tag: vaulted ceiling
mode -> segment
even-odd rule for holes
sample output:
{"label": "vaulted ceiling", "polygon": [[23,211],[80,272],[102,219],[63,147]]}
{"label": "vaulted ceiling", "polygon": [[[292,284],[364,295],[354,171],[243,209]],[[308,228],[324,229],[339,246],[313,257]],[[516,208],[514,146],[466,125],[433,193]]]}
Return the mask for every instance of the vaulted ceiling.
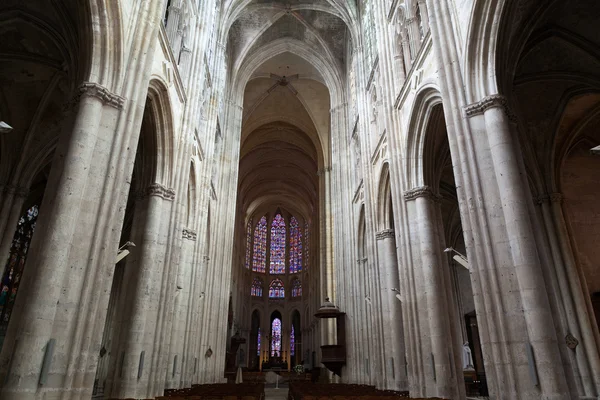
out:
{"label": "vaulted ceiling", "polygon": [[[291,48],[276,55],[262,59],[246,84],[244,92],[239,190],[240,211],[247,217],[269,207],[283,207],[310,221],[318,208],[318,169],[329,164],[331,89],[327,87],[325,72],[319,69],[313,61],[296,54]],[[231,0],[225,4],[228,30],[227,37],[228,62],[234,75],[249,58],[277,43],[295,43],[310,49],[342,76],[346,68],[346,55],[352,42],[350,28],[356,14],[355,1],[323,0]]]}

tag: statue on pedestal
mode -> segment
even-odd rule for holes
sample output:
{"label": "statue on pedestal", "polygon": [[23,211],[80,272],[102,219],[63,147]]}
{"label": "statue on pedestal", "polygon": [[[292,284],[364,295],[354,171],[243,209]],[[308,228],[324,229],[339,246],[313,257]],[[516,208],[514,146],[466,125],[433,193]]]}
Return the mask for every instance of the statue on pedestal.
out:
{"label": "statue on pedestal", "polygon": [[473,362],[472,353],[468,342],[464,342],[463,347],[463,358],[462,356],[463,362],[463,370],[474,370],[474,366]]}

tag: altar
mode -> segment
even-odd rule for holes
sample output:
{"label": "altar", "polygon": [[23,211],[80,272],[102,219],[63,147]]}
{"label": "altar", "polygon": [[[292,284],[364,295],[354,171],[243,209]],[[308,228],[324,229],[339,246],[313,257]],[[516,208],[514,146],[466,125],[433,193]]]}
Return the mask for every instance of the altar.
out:
{"label": "altar", "polygon": [[264,371],[275,370],[280,370],[287,371],[288,369],[288,365],[280,355],[276,352],[275,351],[275,355],[269,357],[269,360],[265,361],[263,361],[262,366],[262,370]]}

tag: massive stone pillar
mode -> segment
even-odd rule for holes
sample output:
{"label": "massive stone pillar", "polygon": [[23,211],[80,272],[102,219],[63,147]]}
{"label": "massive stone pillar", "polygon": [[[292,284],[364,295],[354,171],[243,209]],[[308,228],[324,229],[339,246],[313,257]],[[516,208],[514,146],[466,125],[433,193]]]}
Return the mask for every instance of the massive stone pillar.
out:
{"label": "massive stone pillar", "polygon": [[[158,346],[161,339],[159,335],[159,324],[160,314],[166,301],[162,295],[168,269],[165,264],[168,234],[168,223],[175,193],[170,189],[158,184],[152,184],[136,202],[132,230],[132,239],[136,247],[128,258],[123,279],[123,291],[119,302],[118,335],[118,345],[111,365],[112,385],[108,396],[122,398],[134,397],[138,398],[153,397],[161,394],[166,376],[165,371],[166,366],[156,362],[160,357]],[[150,381],[153,374],[161,383],[157,385]],[[165,292],[170,297],[175,287]],[[152,386],[161,388],[153,393]]]}
{"label": "massive stone pillar", "polygon": [[[485,200],[497,209],[502,218],[498,221],[494,215],[487,215],[492,229],[490,239],[501,265],[490,263],[485,266],[505,271],[486,284],[501,294],[499,299],[491,296],[491,301],[499,302],[502,312],[497,318],[504,331],[499,344],[501,351],[510,353],[511,360],[508,372],[512,384],[508,392],[514,392],[505,396],[502,382],[497,382],[502,398],[534,399],[539,398],[566,399],[570,397],[555,328],[555,320],[548,296],[548,274],[542,268],[536,242],[530,205],[531,198],[520,153],[516,149],[517,144],[514,139],[512,117],[504,97],[495,94],[467,107],[466,111],[472,129],[479,139],[475,143],[479,155],[488,159],[486,167],[481,170],[482,179],[496,183]],[[501,359],[486,357],[486,370],[503,368]],[[490,346],[492,339],[488,338],[483,347]]]}
{"label": "massive stone pillar", "polygon": [[438,217],[436,201],[437,197],[429,187],[419,187],[405,193],[405,201],[413,201],[415,205],[409,209],[415,214],[414,222],[419,244],[415,250],[419,252],[419,258],[413,262],[417,271],[415,279],[420,325],[420,338],[416,339],[420,343],[424,377],[425,392],[417,395],[436,396],[457,399],[464,398],[464,387],[462,369],[458,362],[457,352],[460,348],[460,340],[455,334],[454,321],[451,317],[453,307],[448,292],[453,287],[448,275],[444,270],[449,268],[446,258],[443,254],[444,246],[440,236],[440,228],[441,222]]}
{"label": "massive stone pillar", "polygon": [[23,206],[28,194],[28,190],[24,188],[12,186],[0,186],[0,193],[2,193],[2,202],[0,205],[0,259],[1,271],[4,271],[4,267],[10,251],[16,227],[21,216]]}
{"label": "massive stone pillar", "polygon": [[399,279],[395,237],[392,228],[376,233],[377,246],[380,268],[380,293],[382,304],[383,343],[386,367],[386,388],[394,390],[406,390],[405,354],[401,304],[396,296],[399,292]]}
{"label": "massive stone pillar", "polygon": [[[97,222],[105,177],[89,174],[98,163],[107,163],[110,140],[102,144],[97,142],[99,137],[111,138],[115,128],[116,118],[123,106],[123,99],[97,84],[87,83],[82,86],[64,125],[65,134],[61,138],[49,183],[41,208],[45,211],[39,217],[22,280],[1,356],[2,399],[34,399],[37,392],[50,387],[63,391],[86,389],[90,395],[96,368],[89,368],[90,338],[99,343],[101,335],[91,333],[99,299],[103,296],[105,265],[93,262],[94,258],[106,259],[92,239],[94,232],[87,227]],[[42,374],[44,358],[53,355],[53,361]],[[86,371],[83,376],[76,373],[78,366]],[[93,349],[93,366],[98,353]],[[59,396],[49,393],[49,399]],[[72,381],[77,374],[79,382]],[[95,282],[101,275],[103,280]],[[110,265],[112,275],[113,261]]]}

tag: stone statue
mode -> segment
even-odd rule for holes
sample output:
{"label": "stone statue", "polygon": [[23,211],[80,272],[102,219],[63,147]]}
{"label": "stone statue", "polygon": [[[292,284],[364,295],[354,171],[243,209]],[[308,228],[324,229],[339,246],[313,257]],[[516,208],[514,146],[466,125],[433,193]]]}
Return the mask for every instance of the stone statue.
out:
{"label": "stone statue", "polygon": [[472,357],[472,353],[468,342],[464,342],[463,347],[463,370],[474,370],[473,360]]}

